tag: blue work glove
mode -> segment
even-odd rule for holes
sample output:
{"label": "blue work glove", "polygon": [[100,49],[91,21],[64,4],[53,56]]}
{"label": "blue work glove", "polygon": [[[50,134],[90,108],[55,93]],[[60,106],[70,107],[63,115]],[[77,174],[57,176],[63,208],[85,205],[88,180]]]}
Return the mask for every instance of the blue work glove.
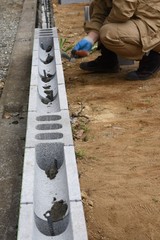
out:
{"label": "blue work glove", "polygon": [[86,55],[88,55],[92,48],[94,44],[93,39],[88,36],[86,36],[86,37],[79,41],[74,47],[71,52],[73,55],[77,55],[78,56],[83,57],[83,53],[82,55],[80,54],[79,56],[79,53],[86,52]]}

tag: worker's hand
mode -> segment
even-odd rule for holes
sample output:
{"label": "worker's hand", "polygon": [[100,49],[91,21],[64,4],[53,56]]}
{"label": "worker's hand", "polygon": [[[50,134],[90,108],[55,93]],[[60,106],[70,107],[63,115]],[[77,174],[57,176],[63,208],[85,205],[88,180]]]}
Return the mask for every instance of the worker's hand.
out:
{"label": "worker's hand", "polygon": [[86,37],[79,41],[74,47],[71,52],[72,56],[75,57],[84,57],[88,55],[89,55],[89,53],[91,50],[93,46],[94,42],[91,37],[87,36]]}

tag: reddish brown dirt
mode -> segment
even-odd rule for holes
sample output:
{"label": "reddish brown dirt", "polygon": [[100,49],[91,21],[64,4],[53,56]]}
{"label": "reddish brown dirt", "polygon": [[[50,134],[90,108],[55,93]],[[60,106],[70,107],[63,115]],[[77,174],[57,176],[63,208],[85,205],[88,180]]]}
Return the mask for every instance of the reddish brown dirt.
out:
{"label": "reddish brown dirt", "polygon": [[[98,51],[84,60],[78,59],[75,63],[71,63],[66,60],[63,61],[64,70],[70,113],[73,118],[73,131],[82,194],[89,238],[89,240],[160,240],[160,133],[159,129],[160,123],[160,78],[157,76],[147,81],[128,82],[124,78],[127,71],[136,68],[136,64],[131,66],[123,66],[121,72],[117,74],[88,74],[79,69],[79,62],[86,60],[93,59],[98,55]],[[59,38],[67,39],[68,46],[75,43],[85,35],[83,30],[84,12],[84,4],[59,5],[54,1],[55,19],[59,34]]]}

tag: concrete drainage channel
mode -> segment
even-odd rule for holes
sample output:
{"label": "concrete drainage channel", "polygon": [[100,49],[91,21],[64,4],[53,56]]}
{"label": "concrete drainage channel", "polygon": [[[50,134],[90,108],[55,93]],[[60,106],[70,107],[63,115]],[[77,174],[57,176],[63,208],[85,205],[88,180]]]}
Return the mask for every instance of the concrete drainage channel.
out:
{"label": "concrete drainage channel", "polygon": [[[18,232],[18,240],[84,240],[88,239],[82,203],[74,148],[66,92],[57,31],[55,27],[49,28],[36,28],[35,31],[33,51],[31,76],[27,128],[23,175]],[[48,22],[42,24],[48,27]],[[41,19],[47,19],[44,15]]]}

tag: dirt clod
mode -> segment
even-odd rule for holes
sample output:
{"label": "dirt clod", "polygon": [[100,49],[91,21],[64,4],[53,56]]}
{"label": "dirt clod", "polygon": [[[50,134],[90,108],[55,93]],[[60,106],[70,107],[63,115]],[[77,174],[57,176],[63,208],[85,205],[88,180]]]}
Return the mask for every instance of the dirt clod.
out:
{"label": "dirt clod", "polygon": [[65,215],[68,208],[68,205],[62,200],[55,202],[51,209],[51,217],[52,221],[58,221],[62,219]]}
{"label": "dirt clod", "polygon": [[54,164],[51,165],[49,169],[48,167],[45,172],[48,178],[53,179],[55,178],[58,172],[57,165],[55,161]]}

